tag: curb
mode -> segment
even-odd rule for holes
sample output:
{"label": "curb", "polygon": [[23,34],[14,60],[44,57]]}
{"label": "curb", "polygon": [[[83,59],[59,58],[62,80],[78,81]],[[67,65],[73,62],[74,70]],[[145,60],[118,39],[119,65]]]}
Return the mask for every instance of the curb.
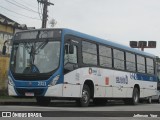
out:
{"label": "curb", "polygon": [[[37,105],[37,103],[35,99],[21,100],[17,99],[19,100],[13,99],[14,100],[10,99],[3,99],[5,100],[1,99],[0,100],[0,105]],[[73,101],[61,100],[52,100],[51,103],[51,105],[62,104],[68,104],[73,103]]]}
{"label": "curb", "polygon": [[35,105],[37,103],[35,102],[0,102],[0,105]]}

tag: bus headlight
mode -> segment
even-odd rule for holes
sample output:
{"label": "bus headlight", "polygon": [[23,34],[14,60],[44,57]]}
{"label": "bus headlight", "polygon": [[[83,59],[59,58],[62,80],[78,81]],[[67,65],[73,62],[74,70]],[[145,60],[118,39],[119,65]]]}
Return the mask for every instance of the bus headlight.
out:
{"label": "bus headlight", "polygon": [[54,78],[48,86],[51,87],[49,86],[54,86],[57,82],[59,79],[60,75],[58,75],[55,77]]}
{"label": "bus headlight", "polygon": [[8,78],[8,84],[12,86],[14,86],[14,83],[11,77],[9,75]]}

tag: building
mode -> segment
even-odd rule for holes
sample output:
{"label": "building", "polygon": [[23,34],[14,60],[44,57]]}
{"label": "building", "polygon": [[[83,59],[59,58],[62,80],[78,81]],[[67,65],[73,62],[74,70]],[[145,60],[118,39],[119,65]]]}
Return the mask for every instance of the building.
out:
{"label": "building", "polygon": [[[9,64],[9,57],[11,46],[8,45],[10,44],[6,44],[7,48],[7,55],[2,55],[2,49],[5,41],[11,39],[16,32],[24,30],[30,29],[32,28],[26,28],[28,27],[24,24],[20,24],[1,14],[0,15],[0,95],[6,94],[7,93],[3,91],[6,91],[7,85],[6,87],[7,83],[7,76]],[[32,29],[35,29],[33,26]]]}
{"label": "building", "polygon": [[[20,24],[13,20],[12,20],[9,18],[1,14],[0,15],[0,53],[2,50],[2,48],[5,41],[11,39],[13,37],[14,33],[15,33],[22,30],[27,30],[28,28],[27,29],[27,25],[23,24]],[[8,51],[6,52],[9,52],[10,51],[8,46]],[[32,29],[35,29],[33,26]],[[30,30],[30,27],[29,28]]]}

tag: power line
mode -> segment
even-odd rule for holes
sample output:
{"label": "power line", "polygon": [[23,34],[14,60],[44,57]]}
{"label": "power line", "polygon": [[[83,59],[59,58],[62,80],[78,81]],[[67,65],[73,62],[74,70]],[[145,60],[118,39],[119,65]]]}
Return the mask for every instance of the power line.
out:
{"label": "power line", "polygon": [[[18,4],[23,6],[28,9],[32,10],[36,12],[36,11],[27,6],[23,5],[25,4],[20,3],[15,0],[11,0]],[[30,4],[29,6],[31,6]],[[34,7],[35,9],[35,6]]]}
{"label": "power line", "polygon": [[39,9],[40,7],[39,1],[38,3],[38,11],[40,19],[42,20],[42,17]]}
{"label": "power line", "polygon": [[40,8],[41,12],[40,10],[41,14],[43,14],[43,4],[40,4]]}
{"label": "power line", "polygon": [[36,13],[38,13],[38,12],[33,10],[29,8],[23,7],[20,5],[19,5],[7,0],[4,0],[7,2],[18,7],[26,10],[29,11]]}
{"label": "power line", "polygon": [[[30,3],[26,2],[26,0],[20,0],[20,1],[29,6],[33,6],[31,7],[34,8],[36,7],[32,4],[28,4]],[[32,1],[33,1],[34,0],[32,0]]]}
{"label": "power line", "polygon": [[8,9],[0,5],[0,7],[10,12],[12,12],[18,15],[20,15],[24,17],[26,17],[32,19],[41,20],[37,18],[35,18],[21,14]]}

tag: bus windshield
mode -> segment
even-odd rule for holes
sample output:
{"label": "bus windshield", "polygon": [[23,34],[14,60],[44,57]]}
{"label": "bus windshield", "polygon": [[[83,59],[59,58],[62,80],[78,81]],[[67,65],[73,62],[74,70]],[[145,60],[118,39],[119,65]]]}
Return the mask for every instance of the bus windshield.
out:
{"label": "bus windshield", "polygon": [[34,74],[45,73],[49,73],[57,69],[59,65],[60,57],[60,39],[58,40],[53,40],[46,38],[40,38],[40,40],[36,38],[34,40],[33,38],[30,40],[16,40],[19,42],[13,42],[11,59],[11,63],[10,64],[11,70],[13,73],[22,74]]}

